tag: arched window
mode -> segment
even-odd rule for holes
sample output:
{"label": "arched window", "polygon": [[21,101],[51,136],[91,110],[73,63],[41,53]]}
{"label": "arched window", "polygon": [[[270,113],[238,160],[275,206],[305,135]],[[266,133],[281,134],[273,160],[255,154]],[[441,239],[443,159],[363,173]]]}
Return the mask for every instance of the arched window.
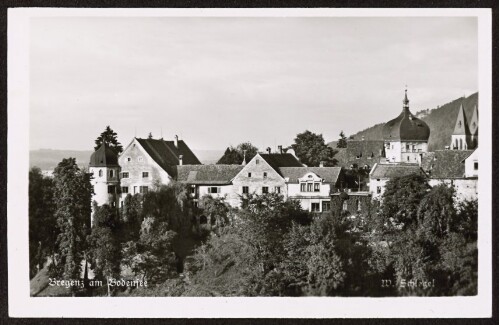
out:
{"label": "arched window", "polygon": [[100,178],[101,176],[102,178],[103,173],[102,169],[101,171],[100,169],[98,174]]}
{"label": "arched window", "polygon": [[459,139],[459,149],[462,150],[463,148],[463,143],[462,139]]}
{"label": "arched window", "polygon": [[458,149],[458,139],[455,139],[455,149]]}

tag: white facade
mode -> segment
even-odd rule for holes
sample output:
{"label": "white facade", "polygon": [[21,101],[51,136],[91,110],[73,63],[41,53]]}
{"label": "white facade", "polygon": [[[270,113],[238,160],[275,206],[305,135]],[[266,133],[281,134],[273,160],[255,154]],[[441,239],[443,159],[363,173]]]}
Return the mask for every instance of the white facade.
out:
{"label": "white facade", "polygon": [[469,178],[470,177],[478,177],[478,156],[479,158],[478,147],[469,157],[465,159],[465,177]]}
{"label": "white facade", "polygon": [[136,139],[134,138],[118,158],[118,162],[121,167],[120,179],[121,193],[121,200],[123,201],[127,194],[133,195],[138,193],[142,193],[152,189],[158,184],[168,184],[172,178],[167,172],[154,161]]}
{"label": "white facade", "polygon": [[288,198],[299,201],[302,208],[307,211],[314,212],[325,212],[330,211],[330,196],[332,189],[331,183],[325,183],[324,180],[311,171],[302,177],[298,179],[298,183],[287,183],[287,190]]}

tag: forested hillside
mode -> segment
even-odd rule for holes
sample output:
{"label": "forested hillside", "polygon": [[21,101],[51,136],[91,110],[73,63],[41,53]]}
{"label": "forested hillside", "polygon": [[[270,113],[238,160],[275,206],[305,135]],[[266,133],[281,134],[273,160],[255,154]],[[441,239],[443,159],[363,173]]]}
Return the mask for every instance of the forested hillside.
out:
{"label": "forested hillside", "polygon": [[[478,103],[478,93],[474,93],[466,98],[462,97],[430,111],[430,114],[422,119],[430,126],[429,151],[444,149],[446,145],[450,145],[450,141],[457,117],[459,106],[460,108],[461,102],[464,106],[466,117],[469,121],[472,115],[474,106]],[[382,128],[385,123],[380,123],[352,135],[356,139],[360,140],[364,136],[365,140],[382,140]],[[394,116],[389,118],[386,122],[395,117]]]}

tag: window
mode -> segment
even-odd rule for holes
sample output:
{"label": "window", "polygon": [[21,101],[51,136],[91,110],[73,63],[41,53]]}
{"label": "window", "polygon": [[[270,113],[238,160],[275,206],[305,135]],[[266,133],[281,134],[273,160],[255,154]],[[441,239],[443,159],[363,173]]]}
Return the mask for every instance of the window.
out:
{"label": "window", "polygon": [[268,187],[264,186],[263,188],[262,186],[262,194],[267,194],[268,192]]}
{"label": "window", "polygon": [[275,193],[281,193],[281,188],[278,186],[277,185],[274,189]]}
{"label": "window", "polygon": [[109,185],[108,188],[108,194],[114,194],[115,192],[115,186],[113,185]]}
{"label": "window", "polygon": [[348,209],[348,202],[349,201],[345,200],[344,199],[342,209],[343,211],[347,211]]}
{"label": "window", "polygon": [[133,194],[136,194],[137,192],[137,186],[134,186],[134,189]]}
{"label": "window", "polygon": [[195,194],[196,192],[196,188],[194,185],[190,187],[190,192],[191,194]]}
{"label": "window", "polygon": [[412,145],[412,151],[415,152],[416,152],[416,146],[414,145]]}
{"label": "window", "polygon": [[409,144],[406,144],[406,151],[409,151]]}
{"label": "window", "polygon": [[252,176],[251,172],[248,173],[248,178],[251,178]]}
{"label": "window", "polygon": [[109,177],[112,178],[114,177],[114,171],[112,168],[109,172]]}
{"label": "window", "polygon": [[311,203],[311,211],[314,212],[320,212],[320,204],[318,203]]}
{"label": "window", "polygon": [[474,170],[478,170],[478,162],[474,162]]}
{"label": "window", "polygon": [[460,120],[458,123],[458,127],[461,128],[462,124],[462,123]]}
{"label": "window", "polygon": [[409,163],[410,158],[411,157],[407,156],[407,160]]}
{"label": "window", "polygon": [[127,157],[126,160],[128,162],[132,161],[131,160],[131,157]]}
{"label": "window", "polygon": [[327,212],[331,210],[331,205],[330,201],[322,201],[322,212]]}
{"label": "window", "polygon": [[319,192],[320,190],[320,183],[314,183],[314,192]]}
{"label": "window", "polygon": [[123,172],[122,174],[122,178],[129,178],[129,172]]}
{"label": "window", "polygon": [[300,186],[300,190],[301,192],[305,192],[306,190],[306,183],[301,183]]}
{"label": "window", "polygon": [[377,194],[380,194],[381,192],[381,186],[377,186]]}
{"label": "window", "polygon": [[307,183],[307,192],[312,192],[313,188],[313,183]]}
{"label": "window", "polygon": [[256,159],[255,161],[255,165],[256,163],[258,166],[259,162],[259,159]]}
{"label": "window", "polygon": [[126,194],[127,192],[128,194],[128,188],[126,185],[125,187],[121,187],[121,192]]}
{"label": "window", "polygon": [[249,187],[247,186],[243,186],[242,189],[242,193],[244,194],[248,194],[249,192]]}
{"label": "window", "polygon": [[140,186],[140,193],[146,194],[147,192],[148,194],[148,186]]}
{"label": "window", "polygon": [[219,193],[221,192],[221,188],[219,187],[209,187],[208,189],[208,193],[215,194]]}
{"label": "window", "polygon": [[149,174],[148,172],[142,172],[142,177],[144,178],[148,178]]}
{"label": "window", "polygon": [[103,173],[102,169],[101,171],[100,169],[98,173],[99,177],[102,177]]}
{"label": "window", "polygon": [[123,208],[124,204],[124,201],[121,201],[120,206],[121,204],[121,208]]}
{"label": "window", "polygon": [[263,174],[263,178],[267,178],[267,172],[264,172]]}

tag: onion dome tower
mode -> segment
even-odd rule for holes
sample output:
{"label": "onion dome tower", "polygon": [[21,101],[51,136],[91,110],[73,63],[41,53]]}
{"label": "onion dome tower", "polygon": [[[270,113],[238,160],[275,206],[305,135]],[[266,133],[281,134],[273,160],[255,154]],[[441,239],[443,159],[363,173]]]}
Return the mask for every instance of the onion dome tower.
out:
{"label": "onion dome tower", "polygon": [[[91,183],[93,186],[94,193],[92,199],[99,206],[107,204],[113,207],[117,206],[119,189],[119,177],[120,167],[118,163],[118,154],[105,142],[90,156],[89,171],[92,175]],[[93,212],[92,214],[92,220],[93,218]]]}
{"label": "onion dome tower", "polygon": [[422,153],[428,152],[428,141],[430,134],[430,129],[426,123],[412,114],[409,109],[409,102],[406,88],[403,103],[403,108],[400,115],[386,123],[383,127],[383,137],[387,161],[398,163],[402,162],[409,163],[419,163],[421,158]]}

